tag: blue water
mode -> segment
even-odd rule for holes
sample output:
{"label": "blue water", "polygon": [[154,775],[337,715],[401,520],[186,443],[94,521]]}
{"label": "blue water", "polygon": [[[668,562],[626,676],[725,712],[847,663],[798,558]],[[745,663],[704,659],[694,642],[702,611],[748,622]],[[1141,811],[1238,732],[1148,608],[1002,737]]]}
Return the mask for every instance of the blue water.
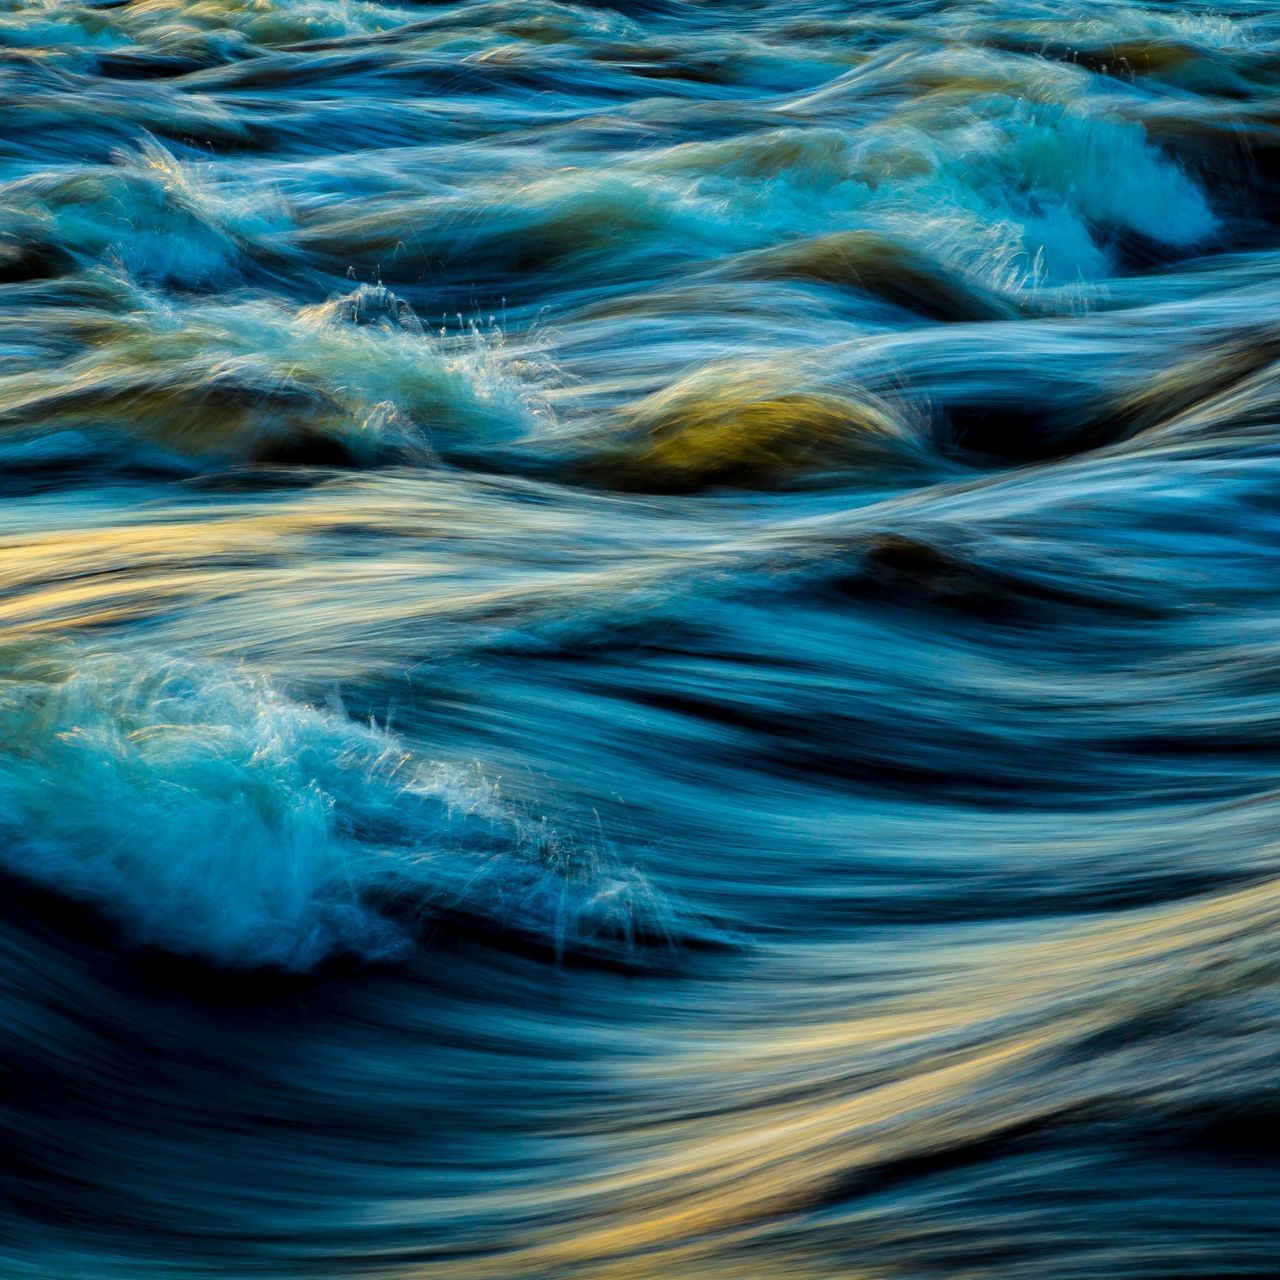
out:
{"label": "blue water", "polygon": [[974,1280],[1163,1280],[1280,1275],[1280,4],[965,2],[385,3],[320,0],[0,0],[0,1274],[20,1280]]}

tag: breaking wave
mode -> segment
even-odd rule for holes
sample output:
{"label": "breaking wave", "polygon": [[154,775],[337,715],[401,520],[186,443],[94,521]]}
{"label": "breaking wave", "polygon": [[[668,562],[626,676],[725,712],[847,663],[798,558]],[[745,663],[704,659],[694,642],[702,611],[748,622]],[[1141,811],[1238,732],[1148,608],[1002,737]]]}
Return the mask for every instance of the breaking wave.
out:
{"label": "breaking wave", "polygon": [[383,729],[355,724],[340,711],[289,701],[260,678],[178,660],[87,660],[71,670],[42,662],[6,679],[0,692],[6,730],[0,757],[0,824],[3,864],[11,873],[98,906],[136,941],[234,966],[310,967],[337,953],[375,960],[400,959],[437,912],[467,912],[559,951],[593,945],[625,947],[638,938],[667,938],[663,907],[639,877],[607,872],[588,851],[576,850],[547,824],[504,803],[497,787],[471,770],[421,760]]}

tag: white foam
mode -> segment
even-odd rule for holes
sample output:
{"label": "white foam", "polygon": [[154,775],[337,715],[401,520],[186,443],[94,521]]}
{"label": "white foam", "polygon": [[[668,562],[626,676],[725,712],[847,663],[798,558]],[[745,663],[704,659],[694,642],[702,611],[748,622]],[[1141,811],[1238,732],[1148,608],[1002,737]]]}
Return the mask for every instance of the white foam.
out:
{"label": "white foam", "polygon": [[[990,54],[949,53],[911,68],[926,81],[932,70],[942,82],[968,75],[994,81],[990,93],[966,93],[962,105],[945,96],[926,96],[908,109],[872,119],[861,129],[782,127],[726,142],[686,144],[637,162],[635,167],[654,171],[647,200],[656,208],[665,200],[681,237],[701,239],[719,251],[757,248],[791,238],[860,229],[884,232],[994,287],[1013,290],[1104,278],[1116,265],[1108,243],[1116,232],[1135,233],[1176,251],[1188,250],[1212,236],[1218,223],[1201,188],[1176,162],[1149,141],[1140,123],[1124,118],[1110,101],[1085,99],[1077,68],[1035,67],[1025,93],[999,91],[1009,71]],[[882,92],[901,92],[901,65],[885,67]]]}
{"label": "white foam", "polygon": [[337,951],[386,960],[414,945],[413,915],[454,907],[563,946],[597,937],[624,938],[639,912],[649,927],[657,915],[654,900],[637,875],[604,872],[589,854],[575,854],[546,827],[507,804],[494,786],[467,771],[429,762],[380,728],[355,724],[340,712],[290,700],[260,677],[171,659],[98,657],[84,661],[74,674],[43,674],[0,682],[0,859],[11,872],[97,906],[139,942],[229,965],[308,968]]}

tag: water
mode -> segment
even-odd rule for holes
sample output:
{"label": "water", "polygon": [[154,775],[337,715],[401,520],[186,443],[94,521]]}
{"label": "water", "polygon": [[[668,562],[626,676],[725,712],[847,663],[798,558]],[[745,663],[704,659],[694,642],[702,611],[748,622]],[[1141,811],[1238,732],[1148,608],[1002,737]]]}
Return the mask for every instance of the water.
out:
{"label": "water", "polygon": [[353,3],[337,0],[3,0],[0,25],[0,1271],[19,1280],[370,1277],[463,1280],[769,1280],[1272,1276],[1280,1269],[1280,228],[1280,6],[1104,3]]}

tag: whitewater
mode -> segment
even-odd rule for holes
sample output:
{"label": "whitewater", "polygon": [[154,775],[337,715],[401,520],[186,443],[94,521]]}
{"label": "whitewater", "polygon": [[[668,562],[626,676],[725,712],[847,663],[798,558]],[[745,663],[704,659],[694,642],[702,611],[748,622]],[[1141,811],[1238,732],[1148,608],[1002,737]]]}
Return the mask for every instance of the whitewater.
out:
{"label": "whitewater", "polygon": [[1280,1272],[1280,3],[781,1],[0,0],[0,1272],[17,1280],[1211,1280]]}

